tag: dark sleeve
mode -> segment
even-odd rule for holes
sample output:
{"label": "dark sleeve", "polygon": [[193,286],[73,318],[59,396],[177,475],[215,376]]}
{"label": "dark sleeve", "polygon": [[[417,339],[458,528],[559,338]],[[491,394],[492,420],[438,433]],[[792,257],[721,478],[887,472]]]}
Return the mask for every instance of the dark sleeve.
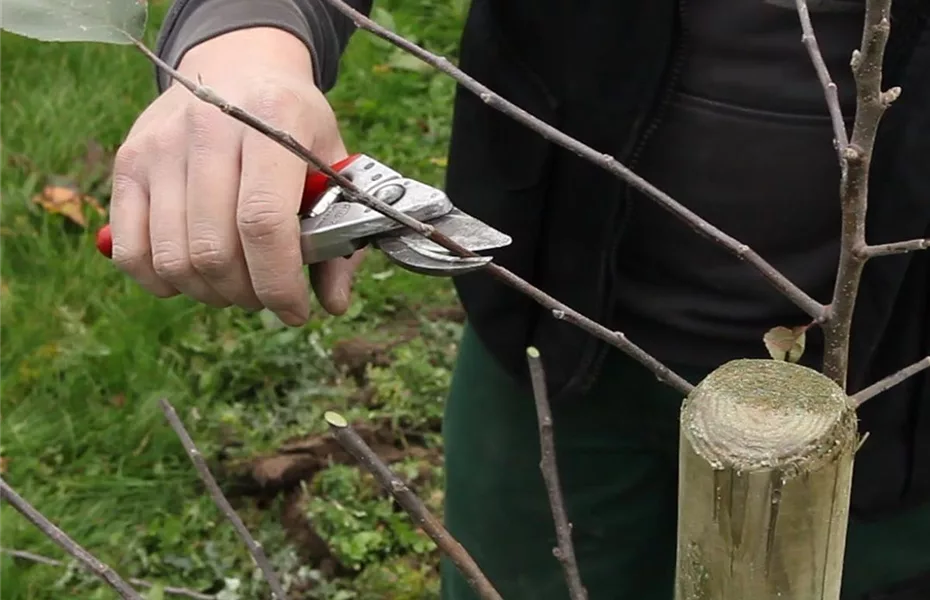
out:
{"label": "dark sleeve", "polygon": [[[329,5],[326,0],[174,0],[159,32],[155,52],[170,65],[175,68],[188,49],[202,42],[231,31],[255,26],[276,27],[291,33],[303,41],[311,53],[316,84],[324,93],[335,85],[339,60],[355,28],[351,21]],[[374,0],[345,0],[348,5],[365,14],[369,14]],[[159,70],[157,74],[158,90],[163,91],[170,82],[170,77]]]}

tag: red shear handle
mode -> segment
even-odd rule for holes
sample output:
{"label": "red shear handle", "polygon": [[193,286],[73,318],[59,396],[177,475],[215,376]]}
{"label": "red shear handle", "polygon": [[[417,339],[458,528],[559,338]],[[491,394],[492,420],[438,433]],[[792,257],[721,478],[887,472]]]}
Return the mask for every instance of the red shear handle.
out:
{"label": "red shear handle", "polygon": [[96,246],[99,252],[108,258],[112,258],[112,235],[110,229],[110,225],[106,224],[102,228],[98,230],[96,237]]}
{"label": "red shear handle", "polygon": [[[298,214],[307,214],[319,200],[323,194],[328,188],[330,183],[330,179],[327,175],[320,171],[316,170],[308,173],[305,182],[301,203]],[[361,154],[355,153],[330,165],[330,168],[337,173],[349,166]]]}
{"label": "red shear handle", "polygon": [[[330,178],[320,171],[311,171],[306,177],[298,214],[304,214],[310,211],[330,185]],[[97,231],[96,246],[99,252],[108,258],[112,258],[112,236],[109,223]],[[352,154],[343,159],[332,164],[331,167],[334,171],[339,172],[353,162],[361,154]]]}

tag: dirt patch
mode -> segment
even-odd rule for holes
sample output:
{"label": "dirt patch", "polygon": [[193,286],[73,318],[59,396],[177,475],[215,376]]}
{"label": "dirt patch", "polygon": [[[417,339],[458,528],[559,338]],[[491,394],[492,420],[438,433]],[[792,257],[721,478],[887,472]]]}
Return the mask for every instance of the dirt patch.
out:
{"label": "dirt patch", "polygon": [[[308,504],[313,496],[302,487],[296,487],[285,494],[285,500],[280,516],[281,523],[288,539],[296,548],[302,560],[318,569],[328,578],[359,575],[358,573],[344,564],[332,550],[326,540],[316,530],[312,522],[307,516],[310,512]],[[404,482],[426,503],[429,510],[435,513],[441,510],[442,498],[442,491],[438,486],[433,468],[441,459],[440,452],[413,447],[410,451],[393,454],[397,459],[415,457],[420,459],[416,472]],[[393,508],[395,512],[403,512],[402,508],[395,502]],[[428,495],[424,495],[423,489],[432,489]],[[386,496],[387,492],[381,490],[381,494]]]}
{"label": "dirt patch", "polygon": [[408,334],[387,342],[377,342],[361,337],[355,337],[337,341],[332,347],[331,354],[333,362],[337,368],[355,380],[359,385],[363,385],[366,379],[365,375],[368,365],[380,367],[386,367],[390,365],[390,351],[398,345],[411,339],[416,336]]}
{"label": "dirt patch", "polygon": [[388,329],[389,339],[380,341],[373,340],[368,337],[357,336],[336,341],[333,345],[331,351],[331,357],[336,367],[360,383],[365,381],[365,371],[368,365],[379,367],[388,367],[391,361],[390,354],[393,349],[420,336],[420,323],[414,319],[402,319],[394,322]]}
{"label": "dirt patch", "polygon": [[390,339],[382,341],[375,341],[367,337],[352,337],[335,342],[331,351],[332,359],[337,368],[353,378],[362,386],[365,382],[365,372],[368,366],[385,367],[390,366],[390,353],[397,346],[415,339],[421,335],[420,327],[423,322],[439,322],[443,321],[462,323],[465,319],[465,311],[459,304],[443,306],[422,306],[416,304],[406,307],[389,328]]}
{"label": "dirt patch", "polygon": [[425,305],[421,303],[414,303],[403,307],[399,312],[396,322],[399,326],[411,328],[418,328],[422,322],[438,322],[443,321],[460,323],[464,323],[466,316],[464,309],[460,304],[438,305]]}
{"label": "dirt patch", "polygon": [[[288,537],[307,564],[312,564],[327,577],[352,575],[352,571],[343,565],[307,518],[307,497],[300,483],[311,482],[317,474],[335,464],[358,466],[357,461],[326,431],[320,434],[294,437],[279,444],[273,452],[260,456],[245,458],[220,457],[218,472],[222,472],[225,489],[230,498],[249,496],[257,499],[270,509],[274,498],[282,499],[280,519]],[[368,383],[366,373],[368,366],[391,367],[393,349],[420,336],[424,321],[462,321],[465,315],[458,306],[426,307],[422,309],[411,306],[409,314],[394,320],[389,327],[381,331],[381,341],[359,336],[341,340],[332,345],[331,356],[336,368],[359,384],[352,398],[352,405],[374,407],[377,402],[376,392]],[[408,484],[412,488],[430,489],[428,496],[422,498],[431,509],[438,510],[442,502],[442,493],[432,468],[442,462],[441,449],[427,447],[426,437],[441,430],[441,419],[437,417],[425,423],[421,420],[416,423],[384,417],[379,419],[353,424],[354,430],[388,466],[411,457],[419,463]]]}
{"label": "dirt patch", "polygon": [[464,323],[466,316],[464,309],[461,305],[455,304],[456,305],[432,307],[424,310],[424,316],[427,320],[434,321],[449,321],[459,323]]}
{"label": "dirt patch", "polygon": [[[229,494],[269,497],[294,489],[303,481],[311,480],[315,474],[333,464],[356,464],[356,460],[328,433],[318,435],[293,438],[282,443],[274,454],[226,463],[224,470],[230,487]],[[409,457],[427,457],[437,451],[424,447],[423,431],[405,431],[401,423],[399,427],[388,419],[383,419],[377,422],[354,424],[354,429],[385,463],[391,464]],[[438,430],[440,423],[427,423],[429,430]]]}
{"label": "dirt patch", "polygon": [[[341,563],[307,518],[306,504],[309,499],[300,482],[310,482],[321,471],[334,464],[357,465],[357,461],[343,449],[331,435],[327,434],[294,438],[282,443],[274,454],[259,457],[227,467],[228,494],[232,498],[246,495],[256,497],[265,502],[276,496],[283,495],[284,501],[279,518],[289,540],[294,544],[303,560],[321,570],[326,577],[353,575],[353,571]],[[379,422],[354,425],[355,430],[387,465],[409,458],[419,459],[421,463],[408,484],[413,489],[434,484],[432,467],[439,464],[442,459],[441,449],[425,447],[422,432],[398,430],[386,419]],[[423,500],[435,511],[441,503],[441,491],[437,490]]]}
{"label": "dirt patch", "polygon": [[364,406],[370,408],[375,408],[379,406],[376,391],[373,387],[365,385],[365,387],[361,387],[354,391],[349,398],[349,402],[351,406]]}
{"label": "dirt patch", "polygon": [[306,506],[307,498],[299,488],[288,493],[281,514],[281,523],[288,539],[296,548],[302,560],[315,565],[327,579],[337,576],[343,576],[351,573],[332,552],[326,541],[317,533],[308,520]]}

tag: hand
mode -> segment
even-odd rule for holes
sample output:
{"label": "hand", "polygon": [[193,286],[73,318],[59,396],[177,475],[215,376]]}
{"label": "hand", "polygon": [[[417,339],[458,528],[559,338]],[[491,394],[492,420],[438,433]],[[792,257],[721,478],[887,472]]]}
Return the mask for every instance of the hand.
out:
{"label": "hand", "polygon": [[[139,116],[117,154],[114,167],[110,222],[113,241],[112,258],[116,266],[157,297],[171,297],[180,293],[213,307],[237,306],[250,310],[269,309],[288,325],[299,326],[309,318],[310,298],[300,252],[297,212],[308,167],[301,159],[255,130],[231,118],[175,82]],[[329,164],[347,156],[332,109],[313,81],[310,54],[301,41],[284,31],[268,28],[253,28],[220,35],[189,50],[177,70],[195,80],[199,77],[225,99],[290,134]],[[363,256],[361,252],[311,267],[311,286],[325,311],[338,315],[347,311],[353,275]]]}

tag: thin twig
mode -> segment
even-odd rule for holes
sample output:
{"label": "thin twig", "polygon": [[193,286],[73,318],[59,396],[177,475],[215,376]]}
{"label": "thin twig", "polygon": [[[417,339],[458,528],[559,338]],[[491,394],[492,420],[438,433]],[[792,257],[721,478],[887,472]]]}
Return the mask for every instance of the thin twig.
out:
{"label": "thin twig", "polygon": [[111,587],[123,600],[143,600],[142,596],[124,580],[110,567],[91,554],[50,521],[9,486],[4,479],[0,479],[0,496],[10,504],[48,537],[83,566]]}
{"label": "thin twig", "polygon": [[665,383],[685,395],[690,394],[694,386],[675,372],[627,338],[625,334],[619,331],[611,331],[527,282],[512,272],[494,263],[490,263],[483,268],[502,281],[533,299],[539,304],[548,309],[555,318],[571,323],[591,335],[606,342],[627,354],[649,369],[659,381]]}
{"label": "thin twig", "polygon": [[177,414],[173,406],[166,399],[162,399],[158,402],[171,427],[175,431],[199,475],[217,506],[226,518],[231,522],[240,538],[244,542],[271,589],[274,598],[285,600],[286,596],[277,575],[267,558],[259,542],[254,539],[219,487],[201,454]]}
{"label": "thin twig", "polygon": [[[178,72],[158,57],[141,42],[126,33],[131,42],[155,64],[201,100],[215,106],[229,116],[257,130],[321,171],[343,189],[348,200],[362,204],[419,233],[458,256],[463,257],[479,256],[428,225],[416,220],[360,189],[349,180],[337,172],[289,134],[221,98],[209,87],[196,83]],[[550,311],[555,318],[571,323],[597,338],[621,350],[638,361],[652,371],[658,379],[685,394],[690,393],[694,386],[626,338],[623,333],[610,330],[555,299],[509,270],[492,262],[482,267],[488,273],[526,295]],[[818,304],[821,315],[823,307]]]}
{"label": "thin twig", "polygon": [[926,239],[917,239],[899,242],[877,245],[871,245],[866,247],[864,253],[867,258],[900,254],[927,249],[930,249],[930,238]]}
{"label": "thin twig", "polygon": [[850,399],[856,409],[868,400],[901,383],[926,369],[930,368],[930,355],[893,374],[886,377],[852,395]]}
{"label": "thin twig", "polygon": [[846,169],[845,151],[849,143],[845,123],[840,105],[837,87],[830,74],[819,47],[812,25],[806,0],[796,0],[796,5],[802,28],[802,40],[809,54],[819,80],[823,88],[834,131],[834,143],[837,151],[840,167]]}
{"label": "thin twig", "polygon": [[861,48],[853,52],[851,66],[855,81],[857,106],[852,136],[844,154],[847,167],[842,174],[840,192],[842,217],[839,265],[827,322],[823,324],[825,344],[823,372],[845,390],[847,384],[849,349],[853,315],[863,270],[867,259],[858,249],[867,247],[865,235],[868,200],[868,176],[879,123],[886,109],[900,95],[899,87],[882,92],[882,66],[885,49],[890,33],[890,0],[867,0]]}
{"label": "thin twig", "polygon": [[456,566],[479,596],[486,600],[502,600],[500,595],[465,548],[456,540],[415,494],[378,456],[353,429],[342,415],[329,411],[324,416],[335,438],[345,450],[355,458],[401,506],[418,526],[436,543],[439,548]]}
{"label": "thin twig", "polygon": [[699,234],[719,244],[740,259],[750,263],[776,288],[808,315],[819,322],[825,317],[825,307],[788,279],[748,246],[717,228],[639,176],[608,154],[600,152],[548,124],[500,96],[455,66],[445,58],[436,55],[376,23],[341,0],[325,0],[331,5],[354,22],[356,26],[377,36],[404,50],[452,78],[458,83],[476,95],[489,106],[510,117],[535,132],[625,181],[683,221]]}
{"label": "thin twig", "polygon": [[572,526],[568,519],[559,479],[553,435],[553,421],[547,393],[544,368],[538,349],[530,346],[527,350],[527,357],[537,414],[541,454],[540,467],[545,483],[554,520],[558,546],[552,552],[563,567],[571,600],[587,600],[587,591],[583,584],[579,570],[572,540]]}
{"label": "thin twig", "polygon": [[866,431],[859,440],[859,441],[856,448],[855,453],[858,453],[861,449],[869,437],[871,432],[870,431]]}
{"label": "thin twig", "polygon": [[[27,551],[5,548],[0,548],[0,552],[16,558],[40,564],[59,567],[64,567],[67,563],[52,558]],[[216,600],[216,596],[205,594],[186,588],[174,586],[164,586],[162,589],[166,594],[192,598],[196,600]],[[136,578],[129,578],[128,582],[134,586],[150,589],[156,586],[157,584],[144,580]]]}
{"label": "thin twig", "polygon": [[[826,101],[833,123],[842,174],[841,182],[842,227],[840,260],[833,296],[823,323],[826,345],[824,359],[824,373],[845,389],[848,371],[849,347],[853,314],[864,267],[868,259],[930,248],[930,239],[918,239],[872,246],[866,245],[865,236],[868,203],[868,175],[879,123],[888,107],[901,94],[898,86],[882,92],[882,68],[884,53],[890,33],[891,0],[867,0],[861,47],[853,52],[851,64],[855,82],[857,106],[851,142],[846,140],[845,125],[839,104],[837,91],[821,54],[811,23],[806,0],[795,0],[803,31],[802,40],[807,48],[824,91]],[[927,368],[930,364],[928,357],[887,377],[852,396],[852,405],[857,407],[867,400]]]}

